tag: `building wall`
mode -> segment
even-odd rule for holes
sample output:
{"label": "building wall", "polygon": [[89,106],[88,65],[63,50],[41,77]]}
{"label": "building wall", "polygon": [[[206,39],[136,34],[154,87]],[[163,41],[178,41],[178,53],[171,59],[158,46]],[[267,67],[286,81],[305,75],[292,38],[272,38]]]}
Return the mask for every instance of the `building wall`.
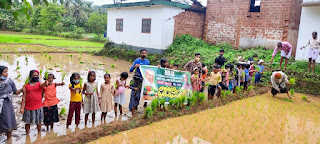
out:
{"label": "building wall", "polygon": [[221,42],[228,42],[237,48],[248,48],[252,47],[263,46],[269,49],[273,49],[278,41],[288,41],[293,44],[295,49],[295,40],[297,36],[300,16],[299,9],[302,9],[298,6],[303,0],[262,0],[261,3],[260,12],[249,12],[250,4],[250,0],[208,0],[207,9],[204,38],[208,42],[214,44]]}
{"label": "building wall", "polygon": [[175,31],[174,32],[174,36],[186,34],[189,34],[195,37],[199,38],[203,38],[204,26],[205,17],[205,13],[199,12],[197,12],[189,11],[188,10],[174,17],[175,21],[175,25],[174,27]]}
{"label": "building wall", "polygon": [[[308,40],[312,38],[312,33],[313,31],[317,31],[318,33],[318,37],[320,37],[320,8],[319,6],[317,7],[303,7],[302,10],[301,15],[301,19],[299,31],[298,39],[296,56],[295,59],[298,60],[307,60],[308,58],[308,53],[309,47],[306,48],[302,50],[300,50],[300,46],[301,48]],[[318,57],[317,62],[320,63],[320,58],[319,59]]]}
{"label": "building wall", "polygon": [[[112,41],[118,44],[124,43],[134,47],[155,49],[158,50],[162,50],[166,49],[166,47],[172,43],[173,36],[174,32],[174,21],[173,17],[184,11],[183,9],[173,7],[159,6],[152,6],[150,7],[131,7],[116,9],[118,8],[110,8],[106,11],[108,11],[108,22],[107,37]],[[145,33],[141,33],[142,22],[142,18],[151,18],[151,33],[147,34]],[[116,18],[123,18],[123,32],[116,32]]]}

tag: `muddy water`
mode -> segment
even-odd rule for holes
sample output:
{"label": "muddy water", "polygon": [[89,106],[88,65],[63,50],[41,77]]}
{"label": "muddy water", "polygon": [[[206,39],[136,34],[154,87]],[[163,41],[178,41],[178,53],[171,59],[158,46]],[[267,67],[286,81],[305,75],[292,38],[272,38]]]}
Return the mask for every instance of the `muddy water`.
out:
{"label": "muddy water", "polygon": [[[67,89],[70,82],[69,78],[73,72],[79,72],[82,78],[86,81],[87,73],[90,70],[95,70],[97,74],[97,81],[100,86],[104,81],[103,76],[106,70],[111,74],[112,80],[111,78],[112,84],[118,78],[121,72],[128,71],[131,65],[129,62],[121,61],[114,61],[113,59],[87,55],[88,54],[67,54],[49,53],[47,56],[39,54],[26,55],[28,61],[26,61],[25,55],[7,54],[3,54],[0,60],[0,64],[9,67],[9,77],[14,80],[17,87],[21,89],[30,70],[37,69],[47,70],[55,75],[55,82],[60,82],[62,81],[60,69],[67,73],[63,81],[67,84],[61,87],[57,87],[57,97],[62,101],[58,104],[59,110],[64,107],[66,108],[66,114],[68,113],[70,97],[70,91]],[[68,130],[66,128],[66,116],[62,117],[59,122],[55,124],[53,131],[46,131],[45,126],[42,126],[41,133],[37,133],[36,126],[32,126],[30,132],[29,136],[25,136],[24,122],[22,122],[22,114],[19,114],[21,95],[19,96],[14,96],[13,101],[18,125],[18,129],[13,132],[12,143],[31,143],[49,134],[53,134],[62,135],[70,132],[74,132],[80,129],[84,129],[84,115],[82,111],[81,116],[81,122],[78,129],[75,128],[74,120]],[[108,114],[106,122],[119,121],[127,120],[131,114],[115,117],[113,111]],[[124,107],[124,113],[128,113],[128,106],[130,94],[130,90],[126,90],[127,103]],[[96,113],[96,119],[95,126],[100,125],[100,117],[101,113]],[[0,143],[5,143],[6,136],[3,133],[0,137]],[[89,117],[88,128],[92,127],[91,115]],[[127,81],[128,84],[132,76],[131,74]],[[16,68],[20,66],[20,70]],[[51,61],[49,58],[51,55]],[[44,72],[41,74],[44,75]]]}
{"label": "muddy water", "polygon": [[269,94],[264,95],[250,98],[234,102],[224,106],[181,117],[164,120],[160,122],[156,122],[150,125],[127,131],[111,136],[104,137],[90,143],[92,144],[115,143],[195,143],[199,143],[203,144],[212,143],[268,143],[272,144],[277,143],[320,143],[320,99],[315,97],[307,97],[312,100],[310,104],[301,100],[301,94],[296,94],[292,102],[288,102],[284,101],[285,95],[279,95],[274,98]]}

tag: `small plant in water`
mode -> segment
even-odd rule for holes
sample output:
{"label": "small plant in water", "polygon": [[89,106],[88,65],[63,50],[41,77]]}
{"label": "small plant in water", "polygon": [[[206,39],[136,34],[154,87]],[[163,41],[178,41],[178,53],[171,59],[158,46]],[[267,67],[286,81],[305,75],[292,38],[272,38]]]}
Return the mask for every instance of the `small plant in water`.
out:
{"label": "small plant in water", "polygon": [[295,84],[295,80],[296,79],[292,78],[289,80],[289,84],[294,85]]}
{"label": "small plant in water", "polygon": [[115,56],[114,58],[114,62],[115,61],[119,58]]}
{"label": "small plant in water", "polygon": [[115,65],[113,64],[110,66],[113,68],[115,68]]}
{"label": "small plant in water", "polygon": [[105,70],[105,73],[108,74],[109,73],[108,70]]}
{"label": "small plant in water", "polygon": [[19,65],[16,69],[17,70],[21,69],[20,68]]}
{"label": "small plant in water", "polygon": [[71,57],[69,58],[72,58],[72,54],[68,55]]}
{"label": "small plant in water", "polygon": [[15,78],[17,79],[21,77],[21,74],[17,74],[19,75]]}
{"label": "small plant in water", "polygon": [[290,89],[291,96],[294,96],[294,89]]}
{"label": "small plant in water", "polygon": [[289,102],[293,102],[293,100],[291,99],[285,98],[282,100]]}
{"label": "small plant in water", "polygon": [[47,55],[47,51],[45,54],[45,57],[47,57],[48,53]]}
{"label": "small plant in water", "polygon": [[83,62],[81,61],[78,63],[83,64]]}
{"label": "small plant in water", "polygon": [[28,62],[28,58],[25,54],[25,61]]}
{"label": "small plant in water", "polygon": [[64,79],[66,75],[66,74],[64,71],[62,74],[62,83]]}
{"label": "small plant in water", "polygon": [[49,61],[51,61],[51,56],[49,56]]}
{"label": "small plant in water", "polygon": [[59,115],[60,116],[64,116],[66,113],[66,109],[67,108],[63,107],[60,112]]}
{"label": "small plant in water", "polygon": [[19,65],[19,61],[17,61],[17,67]]}
{"label": "small plant in water", "polygon": [[9,59],[9,55],[7,55],[7,59]]}

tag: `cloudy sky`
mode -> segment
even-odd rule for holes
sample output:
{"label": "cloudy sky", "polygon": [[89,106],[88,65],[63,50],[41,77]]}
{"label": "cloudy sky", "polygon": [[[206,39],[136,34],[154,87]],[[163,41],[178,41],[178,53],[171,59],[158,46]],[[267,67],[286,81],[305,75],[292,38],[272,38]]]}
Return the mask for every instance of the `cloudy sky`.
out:
{"label": "cloudy sky", "polygon": [[[113,2],[113,0],[84,0],[87,1],[93,2],[94,5],[98,5],[98,6],[106,4],[112,4]],[[205,6],[206,6],[207,0],[197,0],[199,1]],[[128,0],[125,2],[132,2],[143,1],[147,1],[145,0]]]}

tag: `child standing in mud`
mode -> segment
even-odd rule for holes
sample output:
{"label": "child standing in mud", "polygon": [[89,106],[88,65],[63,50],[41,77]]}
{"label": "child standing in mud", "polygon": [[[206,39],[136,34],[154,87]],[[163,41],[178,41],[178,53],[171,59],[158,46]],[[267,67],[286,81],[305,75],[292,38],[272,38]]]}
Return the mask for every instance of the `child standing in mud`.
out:
{"label": "child standing in mud", "polygon": [[133,116],[135,111],[137,110],[139,103],[140,99],[140,95],[141,91],[142,83],[140,79],[139,75],[135,74],[137,75],[134,75],[133,80],[131,80],[130,85],[130,89],[132,89],[131,94],[129,106],[129,111],[132,111],[132,116]]}
{"label": "child standing in mud", "polygon": [[[219,84],[222,80],[222,77],[220,73],[219,74],[220,68],[220,67],[221,66],[217,65],[215,66],[214,66],[212,70],[213,70],[208,78],[209,80],[208,96],[208,100],[212,100],[215,94],[217,87],[221,92],[221,88]],[[218,99],[220,96],[220,94],[218,94]]]}
{"label": "child standing in mud", "polygon": [[99,83],[95,82],[96,78],[96,73],[93,71],[89,71],[87,78],[87,82],[84,84],[83,91],[84,96],[85,94],[84,105],[85,121],[85,125],[87,125],[87,124],[89,113],[92,113],[92,123],[94,126],[95,118],[95,113],[99,111],[100,111],[98,99],[99,98],[99,94],[97,88],[98,88],[98,84]]}
{"label": "child standing in mud", "polygon": [[124,94],[125,88],[128,88],[128,86],[126,86],[126,79],[128,78],[128,74],[127,72],[123,72],[120,74],[120,78],[117,79],[116,84],[116,93],[114,95],[114,101],[115,103],[114,108],[115,116],[117,116],[117,107],[119,104],[120,115],[122,115],[122,106],[125,105],[126,101],[126,98]]}
{"label": "child standing in mud", "polygon": [[67,129],[71,124],[73,115],[75,112],[75,123],[77,128],[80,122],[80,114],[82,101],[82,97],[81,93],[82,89],[82,85],[80,84],[80,80],[81,78],[79,74],[80,73],[73,73],[70,78],[70,82],[69,87],[71,93],[71,97],[70,101],[68,117],[67,122]]}
{"label": "child standing in mud", "polygon": [[55,122],[59,122],[59,117],[57,104],[61,101],[56,97],[56,86],[62,86],[65,84],[64,82],[60,83],[53,83],[53,81],[55,78],[56,77],[52,74],[48,74],[48,78],[46,80],[46,85],[44,88],[45,99],[43,102],[44,119],[44,123],[46,126],[48,131],[49,129],[49,124],[51,127],[52,130]]}
{"label": "child standing in mud", "polygon": [[20,113],[24,115],[22,119],[25,123],[26,134],[29,134],[31,124],[35,124],[37,125],[38,133],[40,133],[41,129],[41,122],[43,121],[44,115],[42,105],[42,93],[43,89],[46,85],[46,82],[42,83],[39,82],[39,71],[35,70],[31,70],[29,74],[29,81],[24,87],[23,97],[22,99]]}
{"label": "child standing in mud", "polygon": [[101,117],[101,121],[103,120],[105,121],[107,113],[108,112],[112,110],[113,110],[113,95],[115,92],[114,86],[110,83],[111,76],[109,75],[111,74],[105,74],[104,77],[105,83],[102,84],[100,88],[100,106],[102,113]]}

